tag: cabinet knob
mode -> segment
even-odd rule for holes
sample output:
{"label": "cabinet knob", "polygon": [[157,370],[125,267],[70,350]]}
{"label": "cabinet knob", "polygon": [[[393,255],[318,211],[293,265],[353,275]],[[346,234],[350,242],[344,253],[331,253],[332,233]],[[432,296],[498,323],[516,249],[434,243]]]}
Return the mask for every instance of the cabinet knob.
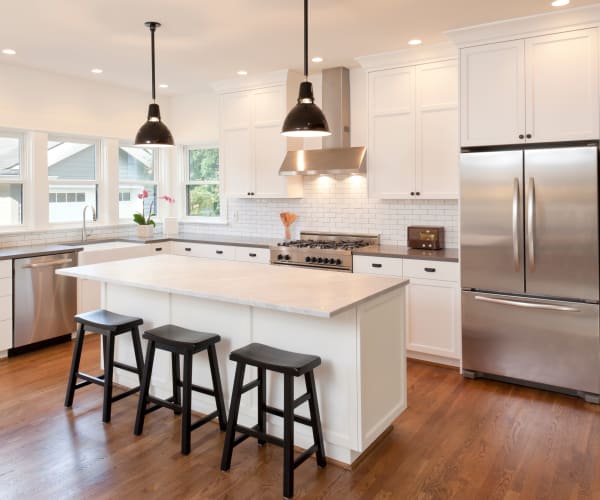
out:
{"label": "cabinet knob", "polygon": [[523,134],[521,134],[517,137],[520,139],[524,139],[525,138]]}
{"label": "cabinet knob", "polygon": [[413,196],[415,195],[415,192],[410,192],[410,195]]}
{"label": "cabinet knob", "polygon": [[382,264],[378,263],[373,263],[371,264],[373,268],[382,268]]}
{"label": "cabinet knob", "polygon": [[249,253],[249,257],[255,257],[258,255],[255,253]]}
{"label": "cabinet knob", "polygon": [[223,252],[222,250],[216,250],[216,254],[220,255],[224,253]]}
{"label": "cabinet knob", "polygon": [[190,247],[186,247],[185,250],[186,252],[190,252],[191,250],[191,248]]}
{"label": "cabinet knob", "polygon": [[156,247],[155,250],[157,252],[159,252],[163,250],[163,248],[161,247]]}
{"label": "cabinet knob", "polygon": [[526,138],[529,139],[531,139],[532,138],[532,134],[526,134]]}
{"label": "cabinet knob", "polygon": [[424,269],[426,273],[427,272],[431,273],[436,272],[436,268],[429,267],[425,267]]}
{"label": "cabinet knob", "polygon": [[420,192],[416,192],[416,195],[419,196],[420,196]]}

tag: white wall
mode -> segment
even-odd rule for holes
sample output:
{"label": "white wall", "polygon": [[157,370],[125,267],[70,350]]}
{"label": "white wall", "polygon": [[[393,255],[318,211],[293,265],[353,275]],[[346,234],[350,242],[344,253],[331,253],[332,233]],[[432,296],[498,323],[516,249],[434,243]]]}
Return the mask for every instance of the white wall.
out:
{"label": "white wall", "polygon": [[[145,92],[120,87],[102,82],[100,74],[97,81],[84,78],[74,78],[14,65],[0,64],[0,127],[44,131],[67,134],[117,138],[133,141],[137,131],[146,119],[147,107],[150,102],[150,88]],[[167,124],[169,117],[169,98],[160,97],[161,112]]]}
{"label": "white wall", "polygon": [[218,98],[216,93],[208,91],[189,95],[177,96],[171,97],[169,120],[167,123],[177,143],[189,145],[201,143],[218,143],[219,128],[218,115]]}

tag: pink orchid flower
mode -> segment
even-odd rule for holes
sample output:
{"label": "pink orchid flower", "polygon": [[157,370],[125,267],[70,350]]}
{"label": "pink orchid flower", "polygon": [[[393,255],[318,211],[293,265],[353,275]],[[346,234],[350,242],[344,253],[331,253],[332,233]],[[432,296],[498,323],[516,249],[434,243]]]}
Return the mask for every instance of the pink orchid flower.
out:
{"label": "pink orchid flower", "polygon": [[164,200],[169,203],[174,203],[175,201],[175,199],[167,195],[165,195],[158,198]]}
{"label": "pink orchid flower", "polygon": [[148,191],[145,189],[140,193],[138,194],[138,198],[141,199],[147,198],[149,195]]}

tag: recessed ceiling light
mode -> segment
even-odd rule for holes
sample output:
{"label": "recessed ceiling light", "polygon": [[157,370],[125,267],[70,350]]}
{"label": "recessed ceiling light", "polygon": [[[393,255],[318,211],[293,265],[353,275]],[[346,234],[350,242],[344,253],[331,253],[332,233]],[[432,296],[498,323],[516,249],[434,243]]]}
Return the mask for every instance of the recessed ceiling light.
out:
{"label": "recessed ceiling light", "polygon": [[422,44],[422,40],[418,39],[413,39],[409,40],[408,44],[412,46],[416,46]]}
{"label": "recessed ceiling light", "polygon": [[568,5],[570,2],[570,0],[555,0],[550,4],[554,7],[560,7]]}
{"label": "recessed ceiling light", "polygon": [[162,88],[167,88],[170,86],[167,84],[160,84],[159,87]]}
{"label": "recessed ceiling light", "polygon": [[95,74],[99,74],[103,73],[103,70],[98,68],[95,68],[90,71]]}
{"label": "recessed ceiling light", "polygon": [[321,57],[314,57],[313,59],[312,57],[312,62],[316,63],[320,63],[323,62],[323,58]]}
{"label": "recessed ceiling light", "polygon": [[8,55],[15,55],[16,53],[16,51],[12,49],[3,49],[2,52],[3,54]]}
{"label": "recessed ceiling light", "polygon": [[240,70],[236,72],[238,73],[237,74],[241,76],[245,76],[249,74],[248,73],[246,70]]}

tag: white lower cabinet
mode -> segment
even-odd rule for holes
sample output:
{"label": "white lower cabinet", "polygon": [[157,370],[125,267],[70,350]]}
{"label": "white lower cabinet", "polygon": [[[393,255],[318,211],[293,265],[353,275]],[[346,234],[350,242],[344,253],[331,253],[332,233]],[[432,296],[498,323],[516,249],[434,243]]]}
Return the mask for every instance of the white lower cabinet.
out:
{"label": "white lower cabinet", "polygon": [[460,365],[461,349],[459,264],[452,262],[370,256],[354,256],[353,261],[353,268],[356,273],[372,274],[402,277],[410,280],[407,290],[407,312],[406,316],[407,352],[409,357],[455,366]]}
{"label": "white lower cabinet", "polygon": [[12,275],[12,260],[4,260],[0,262],[0,351],[5,351],[12,348]]}
{"label": "white lower cabinet", "polygon": [[270,250],[266,248],[246,247],[235,247],[235,260],[249,262],[267,264],[270,262]]}
{"label": "white lower cabinet", "polygon": [[171,253],[177,255],[206,258],[242,261],[268,264],[270,260],[270,252],[268,248],[226,245],[199,243],[177,242],[171,242]]}

